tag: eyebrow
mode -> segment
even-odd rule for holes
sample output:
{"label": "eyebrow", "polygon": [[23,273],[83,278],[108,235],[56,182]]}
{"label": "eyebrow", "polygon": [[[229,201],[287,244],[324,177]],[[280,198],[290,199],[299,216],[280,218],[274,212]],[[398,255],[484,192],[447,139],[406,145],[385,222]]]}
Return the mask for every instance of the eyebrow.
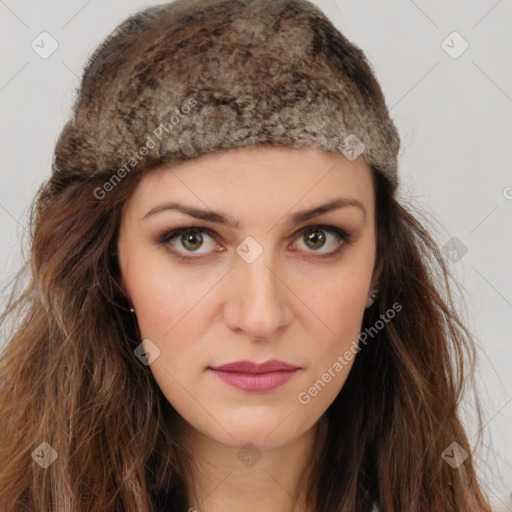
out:
{"label": "eyebrow", "polygon": [[[142,221],[162,211],[177,211],[195,218],[225,225],[238,230],[241,226],[239,221],[223,213],[200,209],[175,202],[169,202],[156,206],[146,213],[142,219]],[[301,223],[326,213],[348,207],[355,207],[361,210],[366,223],[366,210],[362,203],[356,199],[340,197],[323,204],[317,206],[311,209],[303,210],[296,212],[289,217],[290,223]]]}

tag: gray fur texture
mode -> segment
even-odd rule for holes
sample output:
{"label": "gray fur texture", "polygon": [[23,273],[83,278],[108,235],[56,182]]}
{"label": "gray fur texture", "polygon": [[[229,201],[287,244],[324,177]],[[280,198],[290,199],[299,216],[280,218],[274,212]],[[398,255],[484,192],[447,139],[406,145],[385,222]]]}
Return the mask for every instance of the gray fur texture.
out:
{"label": "gray fur texture", "polygon": [[153,168],[162,164],[192,159],[221,150],[254,145],[314,146],[340,154],[347,136],[354,135],[366,146],[360,157],[388,179],[394,190],[398,186],[397,157],[400,143],[398,133],[389,115],[381,89],[363,52],[344,37],[317,6],[305,0],[177,0],[167,4],[148,8],[128,18],[102,43],[86,64],[70,120],[65,126],[56,145],[53,171],[68,180],[104,180],[122,168],[127,172]]}

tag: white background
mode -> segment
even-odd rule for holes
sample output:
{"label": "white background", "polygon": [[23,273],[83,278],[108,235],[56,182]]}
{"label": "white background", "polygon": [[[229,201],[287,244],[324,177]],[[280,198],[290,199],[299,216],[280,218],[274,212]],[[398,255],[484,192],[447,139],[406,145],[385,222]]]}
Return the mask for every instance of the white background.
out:
{"label": "white background", "polygon": [[[476,452],[484,485],[498,511],[512,511],[512,332],[512,174],[511,170],[512,124],[512,1],[451,1],[401,0],[372,2],[368,0],[317,0],[318,4],[348,39],[364,50],[382,87],[392,116],[403,140],[399,158],[402,196],[426,213],[423,220],[442,247],[455,236],[468,250],[457,262],[449,261],[463,290],[462,314],[479,341],[479,388],[484,404],[484,445]],[[39,2],[32,0],[0,0],[0,118],[0,283],[4,289],[21,263],[23,243],[26,251],[27,209],[39,185],[49,176],[53,150],[58,135],[68,117],[84,61],[117,24],[136,10],[158,3],[139,0],[58,0]],[[33,40],[43,51],[40,34],[46,30],[58,44],[57,50],[44,60],[30,47]],[[478,432],[469,415],[465,421],[471,438]],[[50,49],[50,39],[45,39],[44,49]]]}

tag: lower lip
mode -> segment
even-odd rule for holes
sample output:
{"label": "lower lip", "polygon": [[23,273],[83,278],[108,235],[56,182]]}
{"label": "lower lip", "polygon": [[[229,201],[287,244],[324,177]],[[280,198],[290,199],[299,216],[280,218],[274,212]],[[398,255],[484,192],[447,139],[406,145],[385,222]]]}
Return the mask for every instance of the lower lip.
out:
{"label": "lower lip", "polygon": [[280,371],[276,371],[260,373],[249,373],[225,371],[209,369],[222,380],[231,385],[245,391],[255,392],[268,391],[277,388],[285,383],[295,374],[297,370]]}

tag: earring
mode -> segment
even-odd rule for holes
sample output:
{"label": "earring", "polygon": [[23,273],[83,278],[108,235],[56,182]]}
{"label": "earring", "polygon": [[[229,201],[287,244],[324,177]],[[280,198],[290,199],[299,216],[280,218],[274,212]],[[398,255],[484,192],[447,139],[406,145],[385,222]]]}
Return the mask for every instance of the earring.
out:
{"label": "earring", "polygon": [[375,300],[377,296],[376,293],[372,293],[371,296],[372,299]]}
{"label": "earring", "polygon": [[135,312],[134,308],[130,308],[130,312],[134,313]]}

